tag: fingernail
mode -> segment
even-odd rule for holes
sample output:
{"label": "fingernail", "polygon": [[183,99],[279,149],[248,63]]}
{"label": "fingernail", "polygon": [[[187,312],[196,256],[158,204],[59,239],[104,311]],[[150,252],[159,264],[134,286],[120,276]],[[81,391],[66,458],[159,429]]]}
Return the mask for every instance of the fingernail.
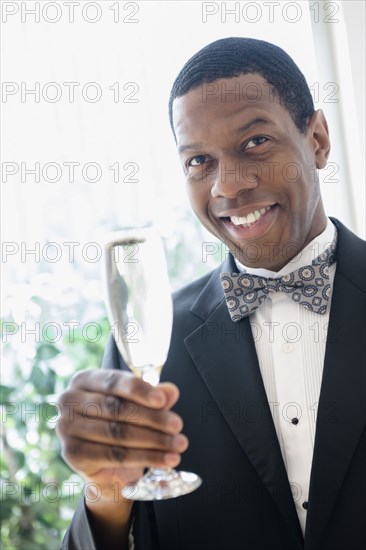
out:
{"label": "fingernail", "polygon": [[174,414],[175,415],[171,414],[170,413],[167,424],[170,429],[174,431],[181,431],[183,427],[183,425],[182,421],[179,417]]}
{"label": "fingernail", "polygon": [[180,456],[178,454],[172,453],[166,453],[164,458],[165,458],[166,465],[167,464],[171,466],[177,465],[178,464],[180,460]]}
{"label": "fingernail", "polygon": [[187,449],[188,444],[188,440],[184,435],[180,434],[174,437],[174,449],[178,451],[182,452]]}

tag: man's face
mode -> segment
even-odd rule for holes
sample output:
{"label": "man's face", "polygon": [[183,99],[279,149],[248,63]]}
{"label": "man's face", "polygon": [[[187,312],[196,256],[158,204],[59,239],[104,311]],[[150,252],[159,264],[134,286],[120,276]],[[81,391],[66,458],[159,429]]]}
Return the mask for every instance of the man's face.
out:
{"label": "man's face", "polygon": [[218,80],[210,84],[205,84],[174,100],[173,107],[173,119],[178,148],[186,179],[188,194],[194,212],[205,227],[227,245],[236,258],[247,266],[263,267],[277,271],[325,228],[326,220],[320,195],[316,168],[324,168],[329,151],[329,143],[326,122],[321,111],[315,112],[309,123],[306,135],[302,134],[295,125],[289,113],[272,93],[267,82],[259,74],[247,74],[234,78]]}

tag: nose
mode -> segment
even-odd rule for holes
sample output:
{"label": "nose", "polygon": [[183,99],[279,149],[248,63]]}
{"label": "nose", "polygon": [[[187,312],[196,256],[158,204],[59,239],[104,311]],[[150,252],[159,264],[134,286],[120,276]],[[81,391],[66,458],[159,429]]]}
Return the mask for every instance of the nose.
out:
{"label": "nose", "polygon": [[211,195],[215,198],[220,197],[231,198],[235,198],[239,193],[256,188],[259,182],[260,170],[257,164],[253,162],[244,162],[235,158],[228,159],[227,157],[221,160],[215,173],[213,176],[211,191]]}

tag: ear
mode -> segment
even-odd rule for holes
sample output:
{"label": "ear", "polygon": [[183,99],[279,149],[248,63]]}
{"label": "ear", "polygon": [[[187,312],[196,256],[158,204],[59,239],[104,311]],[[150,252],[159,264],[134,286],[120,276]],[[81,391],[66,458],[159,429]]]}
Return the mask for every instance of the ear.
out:
{"label": "ear", "polygon": [[313,113],[308,123],[307,137],[312,148],[313,148],[315,164],[318,169],[324,168],[327,163],[330,151],[330,144],[328,127],[326,119],[322,110],[318,110]]}

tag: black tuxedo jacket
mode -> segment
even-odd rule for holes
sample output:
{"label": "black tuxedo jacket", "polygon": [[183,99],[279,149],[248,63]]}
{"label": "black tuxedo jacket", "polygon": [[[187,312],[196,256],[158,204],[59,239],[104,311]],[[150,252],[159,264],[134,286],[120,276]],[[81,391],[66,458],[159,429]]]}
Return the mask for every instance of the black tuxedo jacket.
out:
{"label": "black tuxedo jacket", "polygon": [[[365,395],[366,391],[365,324],[365,243],[334,219],[339,231],[337,262],[318,412],[308,505],[305,538],[302,534],[260,372],[251,329],[248,317],[235,324],[230,320],[218,273],[235,269],[232,258],[214,271],[176,293],[173,332],[169,356],[161,379],[172,381],[180,388],[181,396],[174,409],[184,420],[184,431],[191,444],[183,456],[179,469],[196,472],[204,479],[202,486],[188,496],[159,502],[135,504],[134,534],[137,550],[362,550],[366,547],[366,464]],[[95,548],[86,510],[81,502],[64,541],[64,549]],[[105,353],[104,368],[126,368],[111,338]]]}

